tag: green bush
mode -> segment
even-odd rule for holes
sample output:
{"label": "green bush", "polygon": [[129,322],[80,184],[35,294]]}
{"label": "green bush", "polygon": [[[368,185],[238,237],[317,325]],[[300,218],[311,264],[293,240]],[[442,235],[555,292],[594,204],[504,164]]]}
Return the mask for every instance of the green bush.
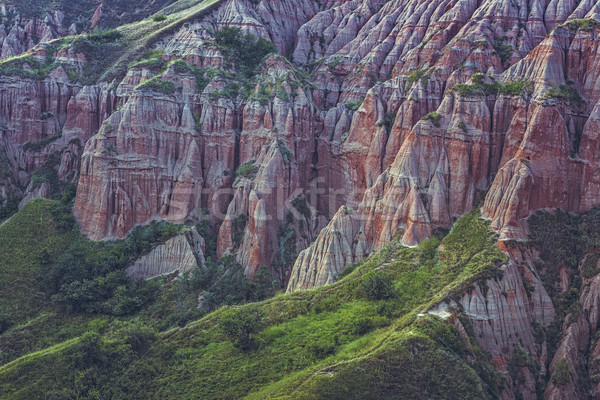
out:
{"label": "green bush", "polygon": [[224,313],[219,322],[220,329],[233,343],[236,347],[243,351],[250,351],[255,345],[255,339],[256,335],[263,327],[262,319],[263,317],[261,311],[257,308],[249,309],[241,309],[231,310]]}
{"label": "green bush", "polygon": [[393,285],[394,285],[393,281],[389,275],[381,271],[373,271],[364,279],[361,285],[367,299],[374,300],[382,300],[391,298],[396,295]]}
{"label": "green bush", "polygon": [[422,121],[430,121],[434,126],[439,127],[441,126],[441,123],[440,123],[442,115],[438,112],[432,112],[428,114],[421,118]]}
{"label": "green bush", "polygon": [[373,322],[371,318],[366,317],[362,317],[352,321],[352,333],[356,335],[363,335],[367,333],[372,330],[373,326]]}
{"label": "green bush", "polygon": [[559,386],[563,386],[567,384],[571,381],[571,375],[567,361],[563,357],[555,366],[553,376],[553,381],[555,385]]}
{"label": "green bush", "polygon": [[172,65],[177,73],[181,74],[188,73],[192,73],[196,80],[196,92],[201,93],[205,89],[209,82],[204,69],[195,67],[184,61],[184,60],[179,59],[174,61]]}
{"label": "green bush", "polygon": [[419,80],[421,80],[424,84],[426,87],[430,77],[430,75],[426,73],[426,69],[422,69],[413,71],[408,75],[407,80],[405,86],[405,91],[408,91],[413,85],[413,84]]}
{"label": "green bush", "polygon": [[0,224],[13,215],[18,211],[18,206],[20,202],[20,198],[13,196],[7,200],[3,205],[0,205]]}
{"label": "green bush", "polygon": [[497,54],[500,58],[503,64],[507,61],[511,54],[513,50],[513,49],[512,45],[504,43],[508,38],[506,37],[503,37],[499,38],[495,38],[494,41],[493,47]]}
{"label": "green bush", "polygon": [[[152,301],[156,293],[155,283],[147,281],[133,281],[127,276],[125,269],[141,256],[156,246],[163,243],[180,232],[182,227],[162,222],[154,222],[149,225],[134,229],[126,239],[118,242],[92,242],[84,238],[77,240],[55,261],[47,266],[40,278],[42,286],[52,297],[53,302],[71,312],[84,313],[101,313],[111,315],[128,315],[136,312]],[[70,206],[61,210],[61,215],[56,214],[55,219],[67,221],[66,229],[74,226],[75,222],[70,211]]]}
{"label": "green bush", "polygon": [[160,22],[165,20],[168,18],[164,15],[156,15],[152,17],[152,20],[156,22]]}
{"label": "green bush", "polygon": [[377,123],[380,126],[385,126],[387,134],[388,133],[389,134],[395,121],[396,115],[396,114],[392,112],[393,113],[387,113],[385,114],[383,119]]}
{"label": "green bush", "polygon": [[315,342],[311,342],[306,346],[309,353],[311,353],[317,360],[323,359],[335,353],[335,347],[332,343]]}
{"label": "green bush", "polygon": [[348,109],[354,111],[358,110],[364,101],[364,97],[363,99],[359,99],[348,102],[345,104]]}
{"label": "green bush", "polygon": [[49,144],[54,141],[62,137],[62,133],[59,133],[55,135],[50,137],[44,138],[38,141],[34,142],[28,142],[23,145],[23,149],[25,152],[30,151],[35,152],[39,152]]}
{"label": "green bush", "polygon": [[591,278],[600,273],[600,268],[598,267],[598,263],[600,260],[600,253],[592,253],[586,256],[585,261],[582,266],[582,275],[587,279]]}
{"label": "green bush", "polygon": [[254,75],[256,69],[267,55],[275,51],[275,47],[273,43],[266,39],[262,38],[257,39],[254,35],[248,34],[242,34],[241,29],[237,27],[225,27],[215,32],[215,42],[235,64],[237,69],[248,77]]}
{"label": "green bush", "polygon": [[9,314],[4,313],[0,313],[0,335],[10,328],[12,324],[11,317]]}
{"label": "green bush", "polygon": [[236,171],[236,175],[247,178],[253,178],[258,170],[258,168],[254,163],[254,161],[249,161],[239,166]]}

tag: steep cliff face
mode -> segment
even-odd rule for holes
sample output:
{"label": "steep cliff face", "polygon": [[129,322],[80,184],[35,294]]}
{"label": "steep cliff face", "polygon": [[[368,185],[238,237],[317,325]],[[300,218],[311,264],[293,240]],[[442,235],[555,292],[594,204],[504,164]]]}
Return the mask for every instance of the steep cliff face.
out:
{"label": "steep cliff face", "polygon": [[[341,147],[341,161],[347,182],[359,182],[346,191],[348,203],[356,199],[357,188],[366,189],[353,205],[360,228],[346,230],[354,235],[344,242],[354,243],[350,248],[336,249],[337,244],[317,239],[310,259],[303,253],[294,269],[302,270],[307,264],[318,272],[307,271],[314,276],[343,268],[342,263],[333,269],[317,255],[332,247],[336,253],[364,253],[365,243],[368,251],[377,250],[396,235],[410,246],[431,235],[438,228],[448,227],[452,221],[483,200],[483,215],[492,220],[492,226],[500,232],[501,239],[523,239],[527,230],[525,219],[536,209],[558,207],[575,211],[589,209],[597,195],[591,175],[583,173],[586,165],[595,163],[588,149],[595,148],[595,135],[587,132],[596,132],[594,112],[598,98],[594,88],[597,82],[593,66],[597,51],[597,32],[595,23],[576,20],[559,27],[555,22],[546,28],[539,26],[530,32],[512,15],[512,6],[501,11],[507,13],[507,25],[496,29],[485,19],[476,19],[490,11],[487,6],[474,12],[471,23],[446,40],[429,60],[429,64],[414,72],[403,83],[396,78],[371,88],[353,121],[346,140]],[[591,10],[583,5],[563,9],[570,19],[587,15]],[[506,34],[491,40],[478,37],[483,29],[493,35],[500,29]],[[387,93],[395,87],[399,93],[388,95],[386,115],[382,109]],[[542,28],[550,35],[543,40],[533,33]],[[461,84],[474,71],[486,71]],[[349,155],[355,155],[358,162],[348,163]],[[461,42],[470,41],[470,49],[465,49]],[[399,99],[400,107],[389,100]],[[382,127],[390,127],[387,136]],[[365,128],[364,118],[371,118]]]}

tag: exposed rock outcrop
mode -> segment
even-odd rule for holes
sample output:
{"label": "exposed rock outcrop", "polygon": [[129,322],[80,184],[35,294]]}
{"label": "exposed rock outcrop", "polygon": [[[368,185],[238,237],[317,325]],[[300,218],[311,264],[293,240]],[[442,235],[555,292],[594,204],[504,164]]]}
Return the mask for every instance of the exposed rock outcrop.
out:
{"label": "exposed rock outcrop", "polygon": [[170,239],[163,244],[156,247],[149,253],[143,256],[127,269],[128,275],[135,279],[147,279],[163,275],[167,275],[177,272],[180,274],[190,271],[197,267],[204,268],[204,249],[205,245],[204,240],[198,233],[194,227]]}

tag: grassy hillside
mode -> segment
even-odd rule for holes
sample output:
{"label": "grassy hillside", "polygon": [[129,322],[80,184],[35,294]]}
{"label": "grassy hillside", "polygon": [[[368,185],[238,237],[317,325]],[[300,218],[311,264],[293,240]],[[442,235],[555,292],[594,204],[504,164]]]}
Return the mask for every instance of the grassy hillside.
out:
{"label": "grassy hillside", "polygon": [[[159,331],[152,313],[143,311],[127,318],[101,318],[87,322],[86,332],[44,349],[28,354],[0,367],[0,397],[19,399],[47,398],[49,392],[56,398],[169,399],[194,398],[292,398],[296,399],[369,398],[475,399],[492,398],[501,390],[502,380],[484,363],[486,356],[472,340],[461,337],[449,323],[431,315],[421,316],[429,307],[463,289],[482,276],[493,277],[498,264],[506,258],[495,246],[495,236],[474,211],[460,219],[446,238],[426,240],[417,248],[404,248],[395,242],[361,264],[347,269],[345,277],[336,283],[319,289],[279,295],[263,302],[222,308],[184,327]],[[151,307],[160,307],[173,300],[167,296]]]}
{"label": "grassy hillside", "polygon": [[30,202],[18,213],[0,226],[0,294],[0,309],[3,313],[10,314],[13,320],[20,320],[26,316],[36,313],[40,307],[45,307],[46,299],[36,281],[45,265],[51,260],[56,258],[66,250],[74,239],[76,234],[70,229],[64,229],[64,225],[59,224],[53,216],[61,211],[57,203],[39,199]]}

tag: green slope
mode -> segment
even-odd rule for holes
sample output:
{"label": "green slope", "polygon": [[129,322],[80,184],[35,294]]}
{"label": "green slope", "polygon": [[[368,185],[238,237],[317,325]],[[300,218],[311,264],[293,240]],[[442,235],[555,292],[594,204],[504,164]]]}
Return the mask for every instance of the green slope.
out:
{"label": "green slope", "polygon": [[[59,398],[94,398],[161,399],[287,398],[302,399],[368,398],[469,399],[494,398],[501,389],[502,380],[485,364],[486,354],[479,350],[473,341],[460,337],[450,324],[431,315],[418,316],[431,306],[468,286],[481,277],[493,277],[497,267],[506,258],[495,246],[496,237],[475,211],[459,220],[440,244],[439,238],[425,241],[417,248],[404,248],[395,242],[364,262],[337,283],[319,289],[279,295],[266,301],[218,310],[184,327],[157,333],[153,328],[157,322],[144,312],[132,319],[99,323],[82,336],[18,359],[0,368],[0,397],[19,399],[43,398],[48,392]],[[239,320],[252,327],[249,335],[235,334]]]}
{"label": "green slope", "polygon": [[30,202],[19,212],[0,226],[0,294],[0,312],[10,314],[13,320],[20,321],[26,316],[39,312],[39,307],[44,308],[47,300],[41,292],[37,279],[45,264],[56,258],[68,248],[77,235],[72,230],[63,228],[55,219],[53,215],[62,212],[56,202],[39,199]]}

